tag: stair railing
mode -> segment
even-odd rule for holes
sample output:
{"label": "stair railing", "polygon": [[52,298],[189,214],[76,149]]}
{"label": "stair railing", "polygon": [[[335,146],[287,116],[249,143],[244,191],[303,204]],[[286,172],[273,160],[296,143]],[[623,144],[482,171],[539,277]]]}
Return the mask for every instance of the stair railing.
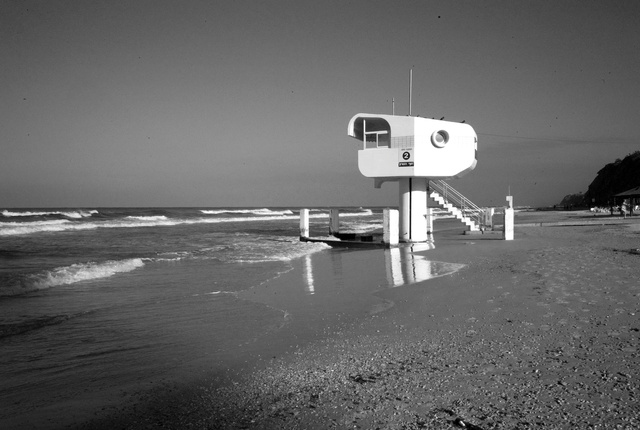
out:
{"label": "stair railing", "polygon": [[460,210],[464,216],[472,220],[479,227],[484,227],[484,210],[476,205],[463,195],[456,190],[443,180],[429,180],[429,188],[440,194],[445,200],[445,202],[451,203]]}

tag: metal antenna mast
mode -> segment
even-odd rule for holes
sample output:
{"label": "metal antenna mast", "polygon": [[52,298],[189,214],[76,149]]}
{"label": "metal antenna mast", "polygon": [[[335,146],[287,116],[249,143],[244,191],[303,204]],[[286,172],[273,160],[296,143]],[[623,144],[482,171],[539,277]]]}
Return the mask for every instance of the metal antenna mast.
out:
{"label": "metal antenna mast", "polygon": [[409,90],[409,116],[411,116],[412,110],[412,69],[410,69]]}

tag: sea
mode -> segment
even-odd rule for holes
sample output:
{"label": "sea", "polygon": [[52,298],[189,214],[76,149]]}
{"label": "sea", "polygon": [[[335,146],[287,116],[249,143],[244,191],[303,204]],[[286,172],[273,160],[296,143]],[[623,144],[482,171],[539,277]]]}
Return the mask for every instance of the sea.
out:
{"label": "sea", "polygon": [[[238,296],[292,270],[295,261],[317,253],[333,252],[326,244],[299,241],[299,208],[53,208],[49,209],[0,209],[0,428],[55,428],[65,423],[59,414],[76,415],[73,422],[82,421],[87,410],[104,408],[130,391],[163,380],[199,377],[204,368],[229,367],[240,355],[239,351],[285,323],[288,312]],[[382,229],[382,209],[341,208],[341,230],[373,233]],[[310,209],[310,228],[312,235],[327,236],[329,209]]]}
{"label": "sea", "polygon": [[[364,314],[377,304],[368,291],[353,290],[348,278],[359,274],[342,273],[344,250],[334,249],[323,243],[308,243],[299,241],[299,208],[90,208],[0,209],[0,428],[62,428],[102,416],[157,386],[168,392],[172,384],[213,377],[267,353],[264,338],[271,344],[273,350],[296,346],[306,335],[289,331],[289,341],[279,334],[290,323],[291,309],[299,307],[301,315],[295,324],[326,326],[333,315]],[[380,264],[372,261],[370,271],[378,270],[383,283],[373,288],[404,285],[457,270],[411,255],[411,260],[402,259],[403,250],[379,251]],[[340,231],[381,234],[383,208],[351,208],[340,208]],[[311,236],[328,236],[329,208],[309,209]],[[296,290],[274,290],[274,280],[284,279],[302,260],[300,280],[292,282]],[[322,273],[334,273],[324,284],[336,289],[323,296],[313,289],[320,285]],[[320,269],[324,260],[333,269],[315,271],[315,285],[312,261]]]}

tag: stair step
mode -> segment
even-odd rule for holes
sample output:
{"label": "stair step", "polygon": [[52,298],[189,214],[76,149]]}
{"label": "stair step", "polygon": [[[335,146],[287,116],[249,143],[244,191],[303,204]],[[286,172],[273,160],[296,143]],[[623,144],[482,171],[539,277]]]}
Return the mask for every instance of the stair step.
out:
{"label": "stair step", "polygon": [[457,207],[453,204],[448,202],[436,191],[432,191],[429,196],[444,209],[465,225],[469,231],[480,231],[480,226],[476,222],[466,215],[464,211]]}

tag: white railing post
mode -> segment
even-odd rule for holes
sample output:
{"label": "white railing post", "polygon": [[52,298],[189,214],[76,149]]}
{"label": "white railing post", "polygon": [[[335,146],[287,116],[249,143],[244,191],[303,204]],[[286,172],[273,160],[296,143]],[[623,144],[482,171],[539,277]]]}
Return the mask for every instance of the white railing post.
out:
{"label": "white railing post", "polygon": [[427,226],[427,234],[429,238],[433,233],[433,209],[429,207],[428,206],[426,214]]}
{"label": "white railing post", "polygon": [[507,196],[507,206],[504,210],[503,233],[503,240],[514,240],[514,216],[513,201],[512,196]]}
{"label": "white railing post", "polygon": [[489,229],[493,229],[493,220],[494,208],[485,208],[484,211],[484,223],[485,227]]}
{"label": "white railing post", "polygon": [[329,234],[331,235],[335,235],[339,233],[339,210],[337,209],[330,209],[330,223]]}
{"label": "white railing post", "polygon": [[383,242],[390,246],[397,246],[399,242],[399,214],[398,210],[394,209],[386,208],[383,212]]}
{"label": "white railing post", "polygon": [[309,238],[309,209],[300,209],[300,237],[303,238]]}

